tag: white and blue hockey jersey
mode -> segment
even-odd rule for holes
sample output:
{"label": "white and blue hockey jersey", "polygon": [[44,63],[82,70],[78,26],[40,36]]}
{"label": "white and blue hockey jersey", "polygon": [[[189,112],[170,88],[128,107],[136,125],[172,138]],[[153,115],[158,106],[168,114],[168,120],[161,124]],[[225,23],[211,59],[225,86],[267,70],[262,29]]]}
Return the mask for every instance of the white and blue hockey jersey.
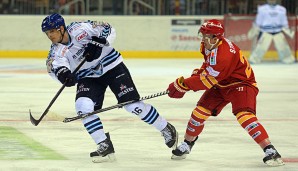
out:
{"label": "white and blue hockey jersey", "polygon": [[123,61],[123,59],[120,53],[114,49],[111,45],[114,41],[116,37],[116,33],[114,28],[113,28],[107,23],[100,24],[90,21],[86,22],[74,22],[67,26],[67,30],[69,35],[70,42],[66,45],[60,43],[52,44],[49,53],[47,60],[47,67],[49,75],[55,79],[58,80],[55,74],[55,70],[61,66],[65,66],[73,72],[80,63],[84,57],[83,56],[84,50],[87,45],[90,41],[92,36],[102,36],[106,38],[110,45],[103,47],[101,56],[97,59],[91,62],[86,62],[79,70],[76,74],[78,80],[85,77],[99,77],[116,66]]}
{"label": "white and blue hockey jersey", "polygon": [[288,28],[288,23],[286,11],[286,8],[280,5],[273,5],[265,4],[258,7],[258,9],[255,24],[259,27],[262,32],[274,33],[281,32],[283,28]]}

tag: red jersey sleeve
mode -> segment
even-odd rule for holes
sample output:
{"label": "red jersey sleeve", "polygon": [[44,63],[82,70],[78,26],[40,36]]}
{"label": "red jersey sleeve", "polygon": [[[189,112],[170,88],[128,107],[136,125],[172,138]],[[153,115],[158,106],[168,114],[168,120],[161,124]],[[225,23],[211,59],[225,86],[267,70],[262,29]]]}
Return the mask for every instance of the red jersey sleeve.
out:
{"label": "red jersey sleeve", "polygon": [[201,74],[192,76],[184,80],[184,84],[193,91],[210,89],[211,87],[216,86],[220,88],[228,87],[233,85],[245,83],[249,84],[256,85],[254,75],[250,65],[238,47],[227,39],[223,39],[219,44],[218,47],[211,51],[205,50],[206,51],[201,50],[205,60],[202,66],[204,69]]}

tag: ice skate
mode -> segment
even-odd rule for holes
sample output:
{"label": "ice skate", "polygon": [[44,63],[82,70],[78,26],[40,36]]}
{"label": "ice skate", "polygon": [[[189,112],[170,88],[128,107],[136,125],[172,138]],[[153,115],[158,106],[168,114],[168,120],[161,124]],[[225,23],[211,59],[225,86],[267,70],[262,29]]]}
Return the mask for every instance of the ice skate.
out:
{"label": "ice skate", "polygon": [[273,145],[268,145],[268,146],[264,148],[265,156],[263,159],[263,162],[268,165],[271,166],[280,166],[284,165],[284,163],[282,159],[281,160],[281,156],[274,147]]}
{"label": "ice skate", "polygon": [[180,160],[185,159],[187,154],[189,154],[191,150],[195,143],[195,142],[198,138],[197,136],[196,139],[192,142],[188,144],[187,142],[183,142],[174,150],[172,150],[172,155],[171,159],[176,160]]}
{"label": "ice skate", "polygon": [[113,145],[110,139],[110,137],[108,133],[106,133],[107,137],[108,138],[98,144],[99,145],[97,150],[93,152],[90,153],[90,157],[92,158],[92,162],[96,163],[109,162],[115,161],[116,159],[114,155],[115,152],[114,149]]}
{"label": "ice skate", "polygon": [[166,127],[161,131],[162,135],[163,136],[165,140],[165,144],[170,148],[176,149],[175,148],[177,147],[178,139],[178,133],[175,128],[174,126],[169,123],[168,123]]}

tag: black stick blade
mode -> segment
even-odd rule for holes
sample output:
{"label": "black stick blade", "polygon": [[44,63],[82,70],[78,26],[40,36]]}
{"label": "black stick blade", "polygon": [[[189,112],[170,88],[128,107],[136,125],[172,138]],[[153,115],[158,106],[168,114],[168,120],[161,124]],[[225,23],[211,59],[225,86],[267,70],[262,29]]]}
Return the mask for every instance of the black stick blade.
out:
{"label": "black stick blade", "polygon": [[40,121],[33,118],[32,113],[31,115],[31,111],[29,108],[30,119],[31,123],[35,126],[37,126],[38,125]]}

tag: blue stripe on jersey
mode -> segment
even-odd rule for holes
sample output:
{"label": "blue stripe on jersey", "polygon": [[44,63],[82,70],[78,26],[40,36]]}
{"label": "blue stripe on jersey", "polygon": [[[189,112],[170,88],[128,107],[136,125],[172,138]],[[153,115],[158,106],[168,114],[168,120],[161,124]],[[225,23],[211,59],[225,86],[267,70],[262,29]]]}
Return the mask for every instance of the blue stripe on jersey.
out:
{"label": "blue stripe on jersey", "polygon": [[120,55],[121,54],[117,51],[116,51],[113,49],[109,54],[102,59],[102,61],[103,67],[107,66],[117,60],[117,59]]}
{"label": "blue stripe on jersey", "polygon": [[96,131],[102,129],[103,129],[103,127],[102,123],[99,118],[97,118],[84,124],[85,127],[89,134],[91,134]]}
{"label": "blue stripe on jersey", "polygon": [[149,124],[153,124],[159,116],[159,114],[155,108],[151,106],[151,108],[147,115],[143,118],[142,119],[143,121]]}
{"label": "blue stripe on jersey", "polygon": [[120,57],[120,53],[114,49],[109,53],[109,54],[104,57],[94,66],[90,68],[86,69],[80,70],[77,75],[77,79],[81,79],[81,78],[89,76],[98,75],[98,76],[102,75],[102,72],[98,71],[98,68],[102,70],[103,68],[97,66],[102,65],[104,67],[108,66],[109,65],[115,61]]}

